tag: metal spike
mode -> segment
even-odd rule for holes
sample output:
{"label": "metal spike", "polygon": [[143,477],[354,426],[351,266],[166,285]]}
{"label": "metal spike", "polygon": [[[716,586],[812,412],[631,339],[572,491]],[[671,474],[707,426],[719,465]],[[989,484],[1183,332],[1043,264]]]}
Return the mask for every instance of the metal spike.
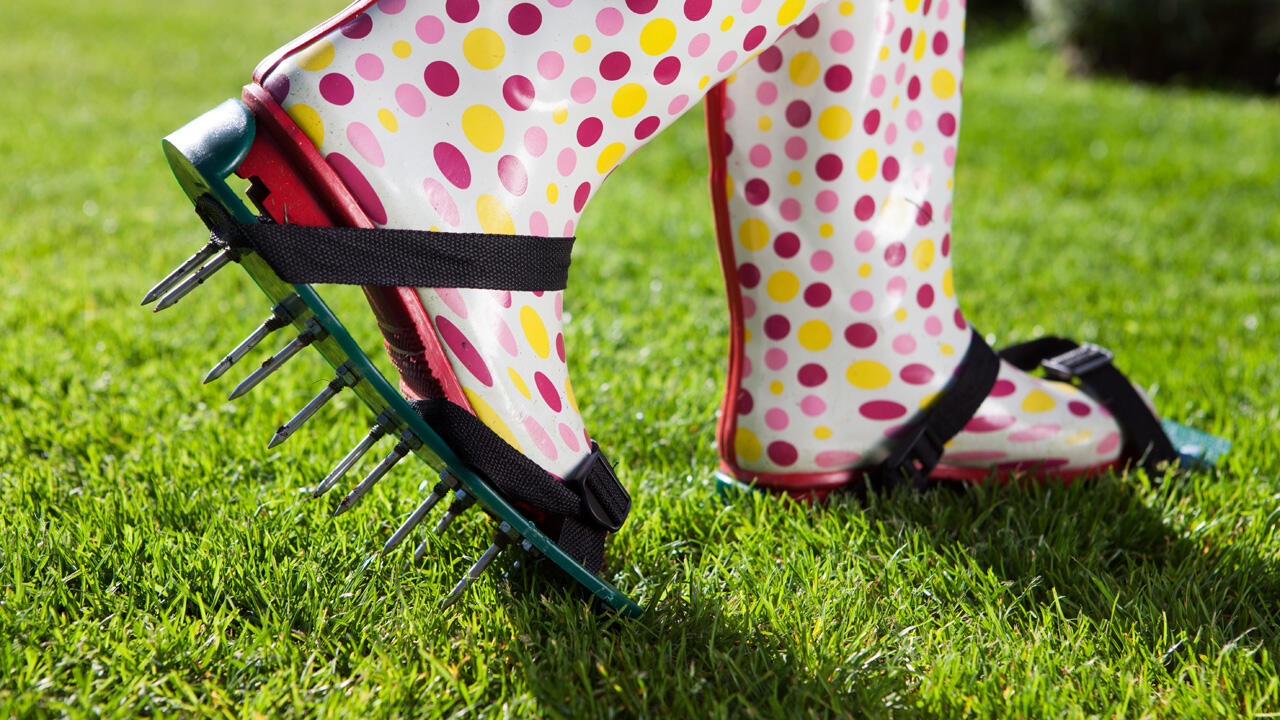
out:
{"label": "metal spike", "polygon": [[337,376],[296,414],[278,429],[268,444],[268,450],[275,447],[290,437],[325,404],[346,387],[355,385],[360,379],[348,362],[337,369]]}
{"label": "metal spike", "polygon": [[459,490],[454,493],[456,498],[442,517],[433,530],[434,534],[439,535],[452,524],[454,520],[473,505],[475,504],[476,498],[468,493],[464,490]]}
{"label": "metal spike", "polygon": [[434,487],[429,495],[400,527],[395,532],[382,549],[381,553],[385,555],[400,545],[409,534],[422,520],[431,509],[453,489],[458,486],[458,481],[447,471],[441,474],[441,479]]}
{"label": "metal spike", "polygon": [[504,522],[498,527],[498,533],[493,542],[454,587],[441,601],[440,608],[446,608],[452,606],[463,597],[467,588],[485,572],[510,541],[509,535],[510,526]]}
{"label": "metal spike", "polygon": [[292,307],[301,302],[300,298],[296,294],[272,308],[272,315],[268,318],[209,371],[203,380],[206,384],[220,377],[252,349],[270,334],[288,325],[294,314]]}
{"label": "metal spike", "polygon": [[172,306],[234,259],[230,248],[222,250],[209,261],[162,297],[152,311],[158,312]]}
{"label": "metal spike", "polygon": [[384,436],[392,425],[391,417],[384,413],[377,417],[369,432],[330,472],[319,484],[313,493],[313,498],[318,498],[331,489],[374,444]]}
{"label": "metal spike", "polygon": [[421,441],[407,429],[400,434],[402,439],[388,455],[354,488],[341,500],[334,512],[335,517],[344,513],[356,505],[371,488],[389,472],[392,467],[417,447],[421,445]]}
{"label": "metal spike", "polygon": [[144,306],[153,302],[176,284],[180,280],[215,254],[223,247],[214,242],[210,242],[190,257],[147,292],[140,304]]}
{"label": "metal spike", "polygon": [[228,400],[233,400],[243,395],[253,388],[308,345],[324,336],[327,332],[312,318],[307,323],[307,328],[283,348],[265,361],[236,386],[228,396]]}

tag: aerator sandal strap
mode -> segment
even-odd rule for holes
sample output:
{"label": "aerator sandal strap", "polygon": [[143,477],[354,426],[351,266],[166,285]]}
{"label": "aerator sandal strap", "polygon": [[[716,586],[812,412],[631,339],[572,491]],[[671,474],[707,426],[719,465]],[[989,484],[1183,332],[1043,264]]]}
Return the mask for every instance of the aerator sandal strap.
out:
{"label": "aerator sandal strap", "polygon": [[1113,355],[1109,350],[1090,343],[1080,344],[1062,337],[1047,337],[1003,348],[999,353],[1000,358],[1022,370],[1029,371],[1042,366],[1047,377],[1065,382],[1076,380],[1110,411],[1126,434],[1126,451],[1130,458],[1141,459],[1141,466],[1153,475],[1163,474],[1163,466],[1178,459],[1179,455],[1154,414],[1126,376],[1112,364]]}
{"label": "aerator sandal strap", "polygon": [[557,545],[594,573],[602,567],[604,542],[607,534],[620,529],[629,513],[631,498],[614,473],[610,463],[593,441],[592,451],[564,482],[548,473],[515,449],[465,408],[441,398],[412,402],[413,407],[457,453],[462,462],[487,479],[508,499],[528,505],[535,509],[564,517]]}
{"label": "aerator sandal strap", "polygon": [[369,286],[475,288],[520,291],[551,291],[565,289],[574,237],[547,238],[543,237],[473,233],[453,233],[383,228],[313,227],[265,222],[239,224],[214,232],[215,240],[222,240],[233,246],[249,246],[271,265],[281,279],[291,283],[340,284]]}
{"label": "aerator sandal strap", "polygon": [[1000,363],[997,355],[977,332],[973,330],[969,347],[959,369],[949,385],[918,421],[901,430],[898,435],[901,439],[887,459],[867,472],[873,487],[886,488],[898,485],[909,485],[917,489],[924,488],[932,471],[940,461],[946,443],[964,428],[989,394],[997,379]]}

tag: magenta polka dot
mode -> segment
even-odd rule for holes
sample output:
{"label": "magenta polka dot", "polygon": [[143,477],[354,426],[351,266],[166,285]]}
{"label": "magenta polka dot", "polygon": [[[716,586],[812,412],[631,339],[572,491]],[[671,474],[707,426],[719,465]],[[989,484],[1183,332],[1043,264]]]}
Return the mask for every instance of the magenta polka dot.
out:
{"label": "magenta polka dot", "polygon": [[786,365],[788,361],[788,356],[786,352],[779,348],[772,348],[765,353],[765,365],[770,369],[776,371],[783,369]]}
{"label": "magenta polka dot", "polygon": [[415,25],[415,31],[420,40],[428,44],[434,44],[438,42],[443,38],[444,32],[444,26],[442,21],[434,16],[428,15],[419,19]]}
{"label": "magenta polka dot", "polygon": [[701,20],[709,13],[712,4],[711,0],[685,0],[683,10],[685,16],[688,20],[693,21]]}
{"label": "magenta polka dot", "polygon": [[915,100],[919,97],[921,90],[921,82],[918,76],[912,76],[908,84],[907,93],[909,100]]}
{"label": "magenta polka dot", "polygon": [[343,24],[340,30],[341,34],[352,39],[360,39],[365,37],[371,32],[373,24],[372,18],[366,13],[360,13],[347,22]]}
{"label": "magenta polka dot", "polygon": [[742,415],[746,415],[750,413],[754,405],[753,396],[744,388],[740,388],[736,398],[737,414]]}
{"label": "magenta polka dot", "polygon": [[540,55],[537,61],[537,68],[541,77],[548,80],[553,80],[557,78],[562,74],[564,67],[564,61],[561,55],[554,51],[548,51]]}
{"label": "magenta polka dot", "polygon": [[376,167],[382,167],[385,163],[383,151],[373,131],[367,126],[358,122],[354,122],[348,125],[346,132],[348,141],[361,157]]}
{"label": "magenta polka dot", "polygon": [[531,35],[538,30],[542,22],[542,14],[535,4],[525,2],[515,5],[508,14],[508,23],[513,32],[523,36]]}
{"label": "magenta polka dot", "polygon": [[795,30],[796,34],[803,38],[812,38],[818,31],[820,27],[820,21],[817,14],[815,13],[810,15],[800,23],[795,26]]}
{"label": "magenta polka dot", "polygon": [[800,401],[800,408],[803,413],[810,417],[817,417],[826,412],[827,406],[824,400],[820,397],[816,395],[807,395]]}
{"label": "magenta polka dot", "polygon": [[326,162],[335,170],[371,221],[380,224],[386,224],[387,216],[384,206],[373,187],[352,161],[338,153],[332,153],[325,157]]}
{"label": "magenta polka dot", "polygon": [[847,327],[844,334],[846,341],[852,346],[858,348],[868,348],[874,345],[878,337],[878,333],[872,325],[865,323],[854,323]]}
{"label": "magenta polka dot", "polygon": [[886,181],[892,182],[897,179],[900,171],[898,160],[892,156],[888,156],[882,164],[882,175]]}
{"label": "magenta polka dot", "polygon": [[656,116],[649,116],[637,123],[634,133],[636,140],[643,140],[647,138],[657,131],[661,124],[660,118]]}
{"label": "magenta polka dot", "polygon": [[630,57],[624,52],[616,51],[607,54],[600,62],[599,67],[599,71],[602,78],[609,81],[615,81],[621,79],[629,72],[631,65]]}
{"label": "magenta polka dot", "polygon": [[1003,397],[1011,395],[1016,391],[1016,387],[1014,383],[1005,379],[1001,379],[996,381],[989,393],[989,397]]}
{"label": "magenta polka dot", "polygon": [[799,252],[801,243],[799,236],[795,232],[786,231],[778,235],[774,241],[774,249],[776,254],[783,258],[790,258],[795,256]]}
{"label": "magenta polka dot", "polygon": [[872,420],[891,420],[899,418],[907,414],[907,408],[896,402],[885,400],[876,400],[864,403],[859,408],[859,413],[865,417]]}
{"label": "magenta polka dot", "polygon": [[784,143],[784,150],[787,157],[793,160],[798,160],[804,157],[807,152],[807,142],[801,137],[797,136],[793,136]]}
{"label": "magenta polka dot", "polygon": [[853,78],[851,70],[847,66],[841,65],[830,66],[824,75],[824,82],[827,88],[832,92],[842,92],[850,86]]}
{"label": "magenta polka dot", "polygon": [[817,272],[824,272],[831,268],[835,262],[832,254],[826,250],[818,250],[811,256],[810,263],[810,267]]}
{"label": "magenta polka dot", "polygon": [[798,452],[794,446],[787,442],[783,441],[776,441],[769,444],[767,451],[770,459],[774,464],[784,467],[788,467],[794,464],[798,458]]}
{"label": "magenta polka dot", "polygon": [[928,383],[934,378],[934,371],[926,365],[915,363],[904,366],[900,372],[900,376],[903,381],[909,384],[916,385],[923,385]]}
{"label": "magenta polka dot", "polygon": [[828,378],[828,374],[825,368],[819,364],[809,363],[802,366],[797,374],[797,379],[800,384],[806,387],[815,387],[825,383]]}
{"label": "magenta polka dot", "polygon": [[560,412],[562,408],[561,398],[553,382],[543,372],[535,372],[534,377],[535,384],[544,402],[555,412]]}
{"label": "magenta polka dot", "polygon": [[1078,417],[1085,417],[1091,414],[1091,407],[1086,403],[1073,400],[1068,403],[1068,410],[1074,415]]}
{"label": "magenta polka dot", "polygon": [[771,430],[780,431],[786,429],[789,424],[789,417],[785,411],[778,408],[772,408],[765,413],[765,423]]}
{"label": "magenta polka dot", "polygon": [[909,355],[915,352],[917,344],[914,338],[909,334],[904,333],[898,335],[893,339],[892,346],[895,352],[904,355]]}
{"label": "magenta polka dot", "polygon": [[446,0],[446,13],[453,21],[461,24],[470,22],[477,17],[479,10],[479,4],[477,0]]}
{"label": "magenta polka dot", "polygon": [[626,0],[627,7],[633,12],[637,14],[646,14],[652,11],[657,4],[657,0]]}
{"label": "magenta polka dot", "polygon": [[950,242],[951,238],[949,233],[946,233],[942,239],[940,251],[942,256],[945,257],[949,255],[950,251]]}
{"label": "magenta polka dot", "polygon": [[437,331],[441,339],[448,347],[455,357],[472,375],[479,382],[488,387],[492,387],[492,376],[482,357],[475,347],[461,330],[445,317],[439,315],[435,317]]}
{"label": "magenta polka dot", "polygon": [[363,79],[369,81],[376,81],[381,77],[384,71],[384,67],[382,62],[376,55],[365,53],[356,58],[355,64],[355,68],[358,75]]}
{"label": "magenta polka dot", "polygon": [[764,326],[764,332],[769,339],[776,340],[780,340],[784,338],[788,335],[790,328],[790,322],[785,316],[778,314],[774,314],[765,319]]}
{"label": "magenta polka dot", "polygon": [[424,71],[424,79],[427,86],[432,92],[439,96],[446,97],[453,95],[459,88],[460,80],[457,71],[449,62],[437,61],[429,64]]}
{"label": "magenta polka dot", "polygon": [[507,191],[513,195],[518,196],[524,195],[528,186],[528,173],[520,159],[513,155],[505,155],[499,159],[497,168],[500,182]]}
{"label": "magenta polka dot", "polygon": [[869,291],[863,290],[858,290],[851,296],[850,305],[853,310],[860,312],[865,312],[871,309],[874,303],[873,295]]}
{"label": "magenta polka dot", "polygon": [[752,205],[760,205],[767,201],[770,193],[770,190],[767,182],[759,178],[754,178],[745,182],[744,189],[744,196],[747,202]]}
{"label": "magenta polka dot", "polygon": [[832,181],[836,179],[841,175],[843,168],[843,162],[839,156],[834,154],[829,153],[821,156],[815,164],[815,172],[823,181]]}
{"label": "magenta polka dot", "polygon": [[904,262],[906,255],[906,249],[904,243],[900,242],[894,242],[887,246],[884,252],[884,259],[887,264],[892,267],[900,266]]}
{"label": "magenta polka dot", "polygon": [[963,429],[967,432],[982,433],[1002,430],[1016,424],[1017,418],[1011,415],[991,415],[989,416],[979,416],[974,418],[967,423]]}
{"label": "magenta polka dot", "polygon": [[408,84],[401,84],[396,88],[395,93],[397,104],[409,115],[415,117],[420,117],[425,112],[426,106],[425,99],[419,90],[412,85]]}
{"label": "magenta polka dot", "polygon": [[968,326],[960,310],[956,308],[954,315],[954,322],[957,328],[964,331]]}
{"label": "magenta polka dot", "polygon": [[949,112],[944,112],[939,116],[937,124],[939,131],[945,136],[950,137],[955,133],[957,125],[955,116]]}
{"label": "magenta polka dot", "polygon": [[351,102],[354,96],[354,87],[350,79],[339,73],[330,73],[321,78],[318,88],[322,98],[335,105],[345,105]]}
{"label": "magenta polka dot", "polygon": [[743,287],[750,289],[756,287],[761,279],[761,273],[757,266],[752,263],[745,263],[738,267],[738,274],[739,280]]}
{"label": "magenta polka dot", "polygon": [[653,75],[656,82],[662,85],[668,85],[676,80],[680,72],[681,66],[680,60],[674,56],[669,56],[663,58],[656,64]]}
{"label": "magenta polka dot", "polygon": [[598,117],[589,117],[581,122],[577,129],[576,135],[578,143],[584,147],[589,147],[595,144],[599,139],[603,130],[603,123]]}
{"label": "magenta polka dot", "polygon": [[804,100],[796,100],[789,103],[785,111],[785,118],[790,125],[797,128],[803,127],[810,121],[812,113],[810,106]]}
{"label": "magenta polka dot", "polygon": [[590,196],[592,185],[588,182],[584,182],[579,185],[575,191],[574,200],[573,204],[575,212],[581,212],[585,206]]}
{"label": "magenta polka dot", "polygon": [[829,190],[822,190],[815,196],[815,206],[820,212],[827,213],[833,212],[838,207],[839,197],[835,191]]}
{"label": "magenta polka dot", "polygon": [[761,25],[757,25],[749,30],[744,38],[743,45],[743,51],[750,52],[759,46],[767,36],[767,29]]}
{"label": "magenta polka dot", "polygon": [[702,56],[710,46],[710,36],[705,33],[699,33],[691,40],[688,49],[688,54],[695,58]]}
{"label": "magenta polka dot", "polygon": [[921,286],[917,291],[917,302],[921,308],[927,308],[931,307],[935,299],[935,292],[932,286],[927,284]]}
{"label": "magenta polka dot", "polygon": [[380,11],[388,15],[392,15],[397,14],[405,9],[406,0],[380,0],[378,7]]}
{"label": "magenta polka dot", "polygon": [[535,98],[535,88],[533,82],[527,77],[520,75],[513,75],[505,80],[503,86],[503,98],[512,109],[519,111],[527,110],[532,104]]}
{"label": "magenta polka dot", "polygon": [[949,44],[947,36],[944,32],[940,31],[934,34],[932,45],[934,53],[938,55],[942,55],[946,53]]}
{"label": "magenta polka dot", "polygon": [[454,146],[448,143],[441,142],[436,144],[433,150],[433,156],[438,168],[447,180],[459,189],[465,189],[469,187],[471,182],[471,170],[463,154]]}
{"label": "magenta polka dot", "polygon": [[287,74],[280,73],[270,76],[265,82],[264,87],[279,104],[283,104],[289,93],[291,84]]}
{"label": "magenta polka dot", "polygon": [[855,217],[861,221],[867,221],[874,215],[875,209],[875,201],[868,195],[862,195],[856,202],[854,209]]}
{"label": "magenta polka dot", "polygon": [[825,306],[830,300],[832,296],[832,290],[827,284],[819,282],[809,285],[804,292],[804,302],[811,307],[818,308]]}
{"label": "magenta polka dot", "polygon": [[879,127],[881,116],[878,109],[872,109],[863,117],[863,127],[866,134],[871,135],[875,133]]}
{"label": "magenta polka dot", "polygon": [[461,219],[456,205],[449,194],[446,188],[434,179],[428,178],[423,181],[424,190],[429,203],[443,222],[451,227],[457,227]]}
{"label": "magenta polka dot", "polygon": [[843,53],[847,52],[853,48],[855,40],[853,35],[848,30],[840,30],[832,34],[830,41],[830,46],[832,50],[838,53]]}

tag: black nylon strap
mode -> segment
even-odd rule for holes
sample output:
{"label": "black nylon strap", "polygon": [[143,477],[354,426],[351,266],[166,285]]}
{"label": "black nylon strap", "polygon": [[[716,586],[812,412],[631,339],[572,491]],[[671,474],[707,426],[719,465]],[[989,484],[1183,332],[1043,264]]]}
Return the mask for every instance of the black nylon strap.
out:
{"label": "black nylon strap", "polygon": [[1071,340],[1059,337],[1045,337],[999,350],[999,356],[1021,370],[1028,371],[1044,365],[1048,377],[1066,381],[1078,379],[1083,387],[1111,413],[1125,434],[1125,452],[1130,459],[1141,460],[1142,467],[1152,475],[1163,474],[1162,465],[1175,461],[1179,456],[1157,418],[1126,376],[1111,363],[1111,352],[1090,344],[1081,345]]}
{"label": "black nylon strap", "polygon": [[214,238],[231,246],[250,248],[262,256],[281,278],[290,283],[344,284],[370,286],[477,288],[523,291],[552,291],[565,289],[574,238],[432,232],[428,231],[287,225],[264,223],[235,224],[214,229]]}
{"label": "black nylon strap", "polygon": [[956,374],[940,396],[923,414],[920,419],[899,431],[894,448],[887,459],[867,471],[873,487],[886,488],[904,484],[923,490],[930,474],[942,457],[945,444],[963,429],[990,393],[999,373],[999,357],[974,329],[969,347]]}
{"label": "black nylon strap", "polygon": [[602,566],[604,542],[607,534],[620,528],[629,513],[631,499],[625,489],[617,480],[609,463],[594,445],[592,454],[563,482],[550,474],[510,445],[469,411],[443,398],[413,401],[411,405],[455,452],[461,461],[490,482],[504,497],[564,518],[557,544],[568,554],[593,573],[598,573]]}

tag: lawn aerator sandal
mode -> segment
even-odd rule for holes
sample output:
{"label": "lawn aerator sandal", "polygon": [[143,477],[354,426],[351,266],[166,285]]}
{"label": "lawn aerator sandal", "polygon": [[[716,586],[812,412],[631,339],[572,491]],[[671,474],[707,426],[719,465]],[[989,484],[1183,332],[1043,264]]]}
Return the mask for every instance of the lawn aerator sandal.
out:
{"label": "lawn aerator sandal", "polygon": [[[923,484],[928,478],[973,481],[1002,476],[1075,477],[1138,462],[1154,473],[1179,456],[1144,399],[1111,364],[1109,352],[1056,339],[1039,340],[995,354],[969,325],[956,300],[951,267],[952,186],[960,115],[964,4],[874,0],[853,5],[828,2],[708,97],[708,129],[712,152],[712,193],[731,316],[729,373],[717,434],[723,488],[752,486],[800,497],[818,497],[866,478],[874,485]],[[1208,447],[1209,436],[1198,436],[1182,448]],[[1045,376],[1028,374],[1043,365]]]}

